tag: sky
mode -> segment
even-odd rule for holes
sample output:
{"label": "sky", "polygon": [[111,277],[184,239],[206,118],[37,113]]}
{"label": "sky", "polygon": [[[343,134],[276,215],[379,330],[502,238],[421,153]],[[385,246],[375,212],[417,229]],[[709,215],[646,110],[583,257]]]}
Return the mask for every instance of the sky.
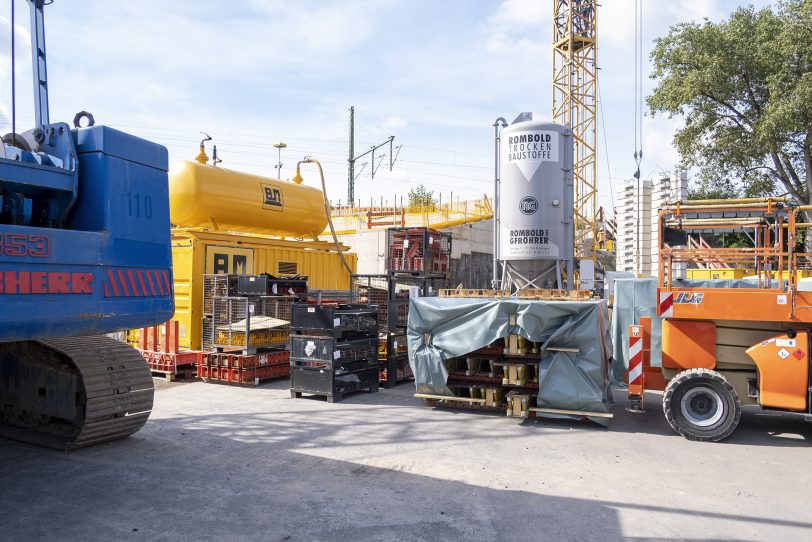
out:
{"label": "sky", "polygon": [[[77,111],[90,110],[98,122],[167,146],[171,162],[195,158],[202,131],[211,135],[225,167],[274,177],[279,152],[272,145],[283,141],[281,178],[292,178],[297,160],[309,155],[320,160],[325,168],[328,197],[335,203],[346,202],[350,105],[356,110],[356,155],[392,136],[401,147],[391,172],[387,155],[372,180],[369,156],[356,164],[356,198],[365,203],[405,199],[409,189],[423,184],[444,199],[474,199],[493,192],[493,121],[500,115],[511,121],[523,110],[551,116],[551,0],[246,0],[228,3],[215,0],[56,0],[45,8],[51,122],[71,122]],[[611,209],[613,191],[634,173],[634,0],[603,0],[598,12],[600,112],[598,142],[598,203]],[[4,0],[0,5],[0,132],[9,133],[11,102],[11,1],[16,7],[16,104],[18,132],[33,125],[28,7],[24,0]],[[723,19],[744,2],[725,0],[643,0],[644,94],[653,89],[648,58],[654,39],[679,22]],[[643,120],[643,178],[674,170],[679,158],[670,141],[682,120],[647,116]],[[305,183],[318,184],[317,172],[303,165]],[[771,2],[756,0],[749,3],[762,8]]]}

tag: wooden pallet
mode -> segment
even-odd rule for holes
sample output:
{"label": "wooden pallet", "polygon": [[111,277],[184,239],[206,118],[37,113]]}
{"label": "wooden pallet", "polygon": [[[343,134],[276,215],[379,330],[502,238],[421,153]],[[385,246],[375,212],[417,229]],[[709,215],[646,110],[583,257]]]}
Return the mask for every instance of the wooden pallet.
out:
{"label": "wooden pallet", "polygon": [[[414,396],[423,400],[427,406],[438,408],[449,408],[473,410],[492,412],[504,412],[504,406],[500,404],[497,406],[491,403],[485,398],[475,398],[453,397],[440,395],[420,394],[415,393]],[[492,401],[496,402],[501,399],[493,396]]]}
{"label": "wooden pallet", "polygon": [[194,380],[196,377],[196,367],[192,365],[188,366],[180,367],[173,371],[151,369],[152,376],[156,378],[163,378],[169,382],[173,382],[177,380]]}
{"label": "wooden pallet", "polygon": [[609,419],[613,418],[613,413],[607,413],[587,411],[560,409],[529,407],[529,412],[545,414],[558,414],[575,416],[586,417],[584,418],[593,417],[607,418]]}
{"label": "wooden pallet", "polygon": [[521,299],[548,299],[555,300],[559,299],[564,300],[585,300],[591,298],[593,292],[589,290],[574,290],[570,291],[555,289],[525,289],[517,291],[517,297]]}
{"label": "wooden pallet", "polygon": [[[530,300],[564,300],[577,301],[589,299],[592,295],[592,291],[588,290],[573,290],[569,292],[565,290],[553,289],[524,289],[517,292],[515,297],[519,299]],[[438,289],[439,297],[462,298],[497,299],[507,299],[512,297],[510,292],[501,290],[477,289],[470,289],[458,288],[456,289]]]}

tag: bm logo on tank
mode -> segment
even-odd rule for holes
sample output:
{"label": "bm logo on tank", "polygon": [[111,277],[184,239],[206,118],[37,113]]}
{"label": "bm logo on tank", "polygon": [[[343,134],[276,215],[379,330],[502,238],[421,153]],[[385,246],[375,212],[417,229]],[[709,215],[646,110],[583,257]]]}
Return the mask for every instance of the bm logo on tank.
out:
{"label": "bm logo on tank", "polygon": [[519,205],[520,212],[525,215],[530,215],[536,213],[538,209],[538,202],[535,197],[529,196],[525,196],[520,200]]}
{"label": "bm logo on tank", "polygon": [[275,185],[261,183],[263,198],[262,208],[271,210],[282,211],[283,209],[283,198],[281,189]]}

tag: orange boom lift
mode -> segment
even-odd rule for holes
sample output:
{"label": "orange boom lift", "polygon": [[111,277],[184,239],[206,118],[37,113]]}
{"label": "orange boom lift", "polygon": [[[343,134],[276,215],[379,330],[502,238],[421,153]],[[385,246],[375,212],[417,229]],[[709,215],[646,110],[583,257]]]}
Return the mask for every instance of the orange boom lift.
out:
{"label": "orange boom lift", "polygon": [[[658,314],[662,319],[662,368],[650,365],[650,322],[645,319],[630,328],[629,397],[632,408],[642,409],[645,389],[664,389],[663,406],[666,419],[675,431],[692,440],[717,441],[729,436],[739,423],[742,405],[752,405],[771,410],[810,414],[810,330],[812,326],[812,292],[798,290],[799,270],[812,268],[812,254],[796,251],[798,240],[796,233],[812,226],[798,221],[799,212],[809,210],[812,206],[791,206],[786,199],[751,198],[735,200],[710,200],[678,202],[669,205],[659,213],[659,265],[657,294]],[[687,287],[674,276],[690,264],[719,261],[752,271],[752,287],[740,288]],[[736,235],[737,244],[748,245],[743,248],[690,247],[689,236],[699,234],[706,238]]]}

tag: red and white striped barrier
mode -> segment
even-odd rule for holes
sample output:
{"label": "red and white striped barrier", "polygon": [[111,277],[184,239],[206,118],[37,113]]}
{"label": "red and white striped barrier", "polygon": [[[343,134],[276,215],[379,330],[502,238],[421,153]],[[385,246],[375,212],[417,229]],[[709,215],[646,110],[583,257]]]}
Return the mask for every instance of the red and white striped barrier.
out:
{"label": "red and white striped barrier", "polygon": [[659,292],[659,309],[658,314],[662,317],[673,317],[673,292]]}
{"label": "red and white striped barrier", "polygon": [[642,386],[643,368],[643,339],[641,326],[630,326],[629,345],[629,358],[628,381],[629,386]]}

